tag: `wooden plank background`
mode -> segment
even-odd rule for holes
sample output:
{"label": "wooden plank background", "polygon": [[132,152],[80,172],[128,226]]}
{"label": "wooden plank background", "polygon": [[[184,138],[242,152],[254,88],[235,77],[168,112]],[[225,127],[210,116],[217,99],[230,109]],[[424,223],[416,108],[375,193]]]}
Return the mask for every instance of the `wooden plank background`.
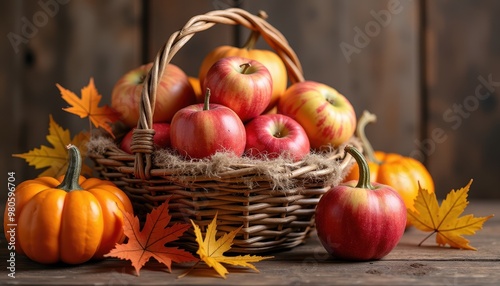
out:
{"label": "wooden plank background", "polygon": [[[0,106],[2,138],[0,175],[15,170],[18,182],[35,177],[39,172],[10,154],[22,153],[46,143],[49,113],[64,127],[75,132],[86,127],[86,122],[60,111],[64,104],[55,85],[59,83],[70,90],[79,91],[93,77],[105,103],[109,103],[110,93],[115,82],[123,73],[153,59],[160,46],[192,16],[216,9],[238,6],[254,13],[264,9],[269,16],[268,21],[285,35],[303,63],[305,78],[321,82],[336,88],[350,99],[358,114],[367,109],[379,116],[377,123],[370,126],[367,132],[375,148],[415,157],[425,162],[435,179],[438,196],[442,198],[450,189],[464,186],[471,177],[475,179],[470,198],[500,198],[500,168],[497,162],[500,158],[500,108],[498,102],[500,79],[500,21],[500,2],[492,0],[469,1],[325,0],[302,1],[298,0],[253,1],[213,0],[91,1],[43,0],[39,1],[3,1],[0,5],[0,35],[4,36],[0,43]],[[242,44],[249,31],[225,26],[217,26],[194,37],[172,61],[191,75],[197,75],[199,64],[205,55],[219,44]],[[14,34],[23,41],[16,43],[12,39]],[[346,54],[346,47],[351,47],[350,54]],[[267,48],[261,41],[258,47]]]}

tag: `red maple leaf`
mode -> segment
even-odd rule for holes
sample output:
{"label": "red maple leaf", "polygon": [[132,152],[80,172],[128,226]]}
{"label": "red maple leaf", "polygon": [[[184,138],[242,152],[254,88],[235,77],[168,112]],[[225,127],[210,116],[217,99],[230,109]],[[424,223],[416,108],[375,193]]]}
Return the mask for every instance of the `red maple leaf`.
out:
{"label": "red maple leaf", "polygon": [[171,217],[168,213],[168,200],[147,214],[145,225],[140,231],[139,218],[124,211],[124,232],[128,239],[127,243],[123,244],[117,244],[105,257],[114,257],[126,260],[130,260],[138,276],[140,270],[151,257],[155,258],[159,262],[165,264],[171,273],[171,265],[172,261],[178,263],[198,261],[192,254],[182,249],[175,247],[165,247],[166,243],[177,240],[185,231],[191,227],[189,224],[182,224],[178,223],[168,227]]}

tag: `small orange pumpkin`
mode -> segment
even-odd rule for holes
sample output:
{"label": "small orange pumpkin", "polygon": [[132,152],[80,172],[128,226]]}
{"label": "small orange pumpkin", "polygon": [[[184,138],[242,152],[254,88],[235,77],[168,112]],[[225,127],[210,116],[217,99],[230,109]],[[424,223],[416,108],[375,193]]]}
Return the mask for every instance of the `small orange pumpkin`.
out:
{"label": "small orange pumpkin", "polygon": [[59,178],[43,177],[25,181],[17,186],[16,191],[15,223],[9,220],[6,212],[4,216],[4,230],[7,238],[8,224],[17,223],[15,251],[35,261],[47,264],[61,262],[71,264],[80,264],[92,259],[100,259],[112,249],[116,244],[124,241],[125,237],[123,231],[123,215],[121,210],[133,213],[132,205],[126,194],[116,187],[113,183],[95,178],[86,179],[80,175],[82,161],[78,147],[69,144],[69,159],[68,168],[65,176]]}
{"label": "small orange pumpkin", "polygon": [[199,103],[205,102],[204,101],[204,93],[201,92],[201,87],[199,79],[197,77],[193,77],[191,76],[187,78],[192,87],[196,97],[196,101]]}
{"label": "small orange pumpkin", "polygon": [[[372,181],[382,184],[388,185],[396,189],[402,198],[407,208],[414,210],[414,201],[418,194],[419,185],[430,193],[435,191],[434,181],[430,173],[422,163],[414,158],[408,157],[393,153],[386,153],[379,151],[374,151],[365,134],[364,129],[367,123],[372,122],[376,120],[376,116],[366,111],[365,111],[359,121],[357,131],[357,135],[362,141],[368,161],[370,172],[370,177]],[[343,181],[358,180],[358,168],[356,163]],[[410,224],[407,221],[407,228]]]}
{"label": "small orange pumpkin", "polygon": [[242,48],[225,45],[216,48],[207,55],[201,63],[198,78],[203,91],[203,83],[206,75],[211,66],[217,61],[225,57],[237,56],[258,61],[268,69],[271,75],[273,83],[273,90],[271,100],[265,111],[268,111],[275,107],[280,97],[286,91],[288,80],[286,68],[281,58],[277,54],[270,50],[254,49],[254,46],[260,35],[259,31],[252,31],[249,38]]}

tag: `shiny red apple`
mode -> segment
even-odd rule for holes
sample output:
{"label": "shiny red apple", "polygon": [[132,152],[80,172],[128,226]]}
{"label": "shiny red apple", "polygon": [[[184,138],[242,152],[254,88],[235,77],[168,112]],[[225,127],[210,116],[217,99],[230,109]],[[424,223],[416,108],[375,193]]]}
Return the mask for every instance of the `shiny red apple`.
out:
{"label": "shiny red apple", "polygon": [[285,156],[297,161],[303,159],[310,151],[310,144],[307,135],[301,125],[291,118],[281,114],[268,114],[257,116],[245,125],[247,141],[246,142],[246,153],[250,156],[261,158],[265,157],[270,158],[275,158],[281,156]]}
{"label": "shiny red apple", "polygon": [[[168,63],[159,82],[156,94],[156,99],[153,116],[153,122],[170,122],[174,114],[180,109],[196,102],[196,98],[195,93],[188,79],[188,77],[179,67]],[[130,127],[136,126],[138,121],[140,108],[141,94],[146,76],[153,64],[151,63],[141,66],[130,71],[124,75],[116,82],[112,91],[111,100],[111,107],[121,114],[121,120]]]}
{"label": "shiny red apple", "polygon": [[397,191],[389,186],[370,182],[370,175],[367,162],[359,151],[348,145],[345,150],[355,158],[360,170],[359,181],[351,181],[332,188],[323,195],[317,205],[315,215],[317,234],[324,248],[335,258],[347,260],[365,261],[381,259],[393,250],[400,240],[405,230],[407,211],[404,203]]}
{"label": "shiny red apple", "polygon": [[[153,142],[156,148],[168,148],[171,146],[170,137],[170,123],[164,123],[158,122],[153,124],[152,128],[156,131],[153,137]],[[134,128],[133,128],[125,135],[120,143],[120,148],[127,153],[132,154],[131,147],[133,132]]]}
{"label": "shiny red apple", "polygon": [[211,89],[211,102],[224,105],[230,108],[236,112],[243,122],[245,122],[263,113],[269,104],[272,96],[272,90],[273,84],[271,75],[267,68],[258,61],[236,56],[232,56],[223,58],[214,63],[207,73],[203,83],[204,90]]}
{"label": "shiny red apple", "polygon": [[291,117],[302,125],[308,135],[312,149],[320,149],[331,146],[336,147],[346,142],[354,133],[356,126],[356,117],[354,109],[348,99],[333,88],[324,84],[312,81],[296,82],[288,88],[282,96],[278,105],[278,113],[284,114]]}
{"label": "shiny red apple", "polygon": [[210,93],[208,90],[204,104],[197,104],[191,105],[180,110],[175,114],[171,122],[171,129],[170,133],[172,147],[182,155],[190,158],[199,159],[206,158],[211,156],[218,152],[229,152],[241,157],[245,149],[246,135],[243,123],[236,113],[228,107],[218,104],[209,104]]}

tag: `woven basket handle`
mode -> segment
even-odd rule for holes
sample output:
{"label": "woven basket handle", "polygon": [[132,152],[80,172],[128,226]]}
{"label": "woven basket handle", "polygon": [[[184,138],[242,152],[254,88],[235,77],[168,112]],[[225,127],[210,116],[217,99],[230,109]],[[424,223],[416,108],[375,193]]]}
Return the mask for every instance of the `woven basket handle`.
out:
{"label": "woven basket handle", "polygon": [[289,79],[292,83],[304,81],[301,65],[296,55],[282,34],[262,17],[253,15],[246,11],[238,8],[232,8],[224,10],[215,10],[202,15],[195,16],[188,21],[182,29],[172,34],[168,40],[156,55],[152,66],[145,80],[142,92],[140,106],[140,114],[137,127],[134,131],[131,147],[131,151],[135,154],[135,177],[143,179],[149,179],[152,166],[152,162],[151,155],[154,150],[153,140],[154,132],[152,128],[153,119],[153,111],[155,106],[157,86],[167,65],[173,57],[189,40],[194,34],[208,29],[216,24],[237,25],[241,25],[251,30],[258,31],[261,36],[283,61],[287,69]]}

